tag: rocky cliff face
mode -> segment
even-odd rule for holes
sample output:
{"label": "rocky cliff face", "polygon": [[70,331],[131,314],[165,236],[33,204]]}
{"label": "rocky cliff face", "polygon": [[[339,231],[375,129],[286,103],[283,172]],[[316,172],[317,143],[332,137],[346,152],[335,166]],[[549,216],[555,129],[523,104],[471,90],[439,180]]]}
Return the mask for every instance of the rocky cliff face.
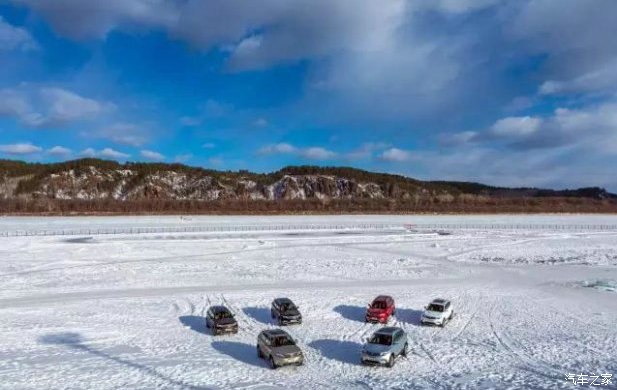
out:
{"label": "rocky cliff face", "polygon": [[[39,176],[33,181],[31,177],[12,178],[6,177],[0,181],[0,196],[6,198],[17,197],[36,198],[96,200],[103,199],[126,200],[154,199],[197,200],[245,199],[250,200],[337,199],[368,198],[372,199],[395,198],[408,198],[414,195],[389,186],[384,186],[371,182],[360,182],[347,178],[325,175],[286,175],[270,184],[258,183],[248,177],[231,177],[215,178],[206,174],[172,171],[160,171],[144,174],[130,169],[102,170],[92,165],[79,171],[72,169]],[[19,181],[27,182],[28,186],[19,187]]]}
{"label": "rocky cliff face", "polygon": [[0,160],[0,199],[25,201],[34,200],[147,201],[171,200],[186,201],[273,201],[320,200],[322,204],[330,200],[367,205],[373,203],[387,208],[393,202],[405,205],[409,208],[421,204],[428,209],[430,205],[459,203],[463,206],[474,203],[488,204],[494,200],[501,202],[510,199],[541,199],[548,204],[553,199],[571,199],[576,198],[617,203],[617,196],[599,188],[586,188],[560,191],[531,188],[503,188],[464,182],[430,182],[394,175],[375,173],[344,167],[315,167],[311,166],[287,167],[275,172],[264,174],[251,173],[247,171],[225,172],[190,167],[178,164],[152,164],[132,163],[120,164],[116,162],[92,159],[84,159],[53,164],[33,164],[9,160]]}

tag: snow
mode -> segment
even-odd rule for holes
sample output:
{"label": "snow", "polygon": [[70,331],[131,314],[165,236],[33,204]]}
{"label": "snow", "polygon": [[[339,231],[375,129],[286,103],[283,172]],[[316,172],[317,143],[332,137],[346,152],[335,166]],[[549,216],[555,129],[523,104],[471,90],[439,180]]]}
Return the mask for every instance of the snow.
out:
{"label": "snow", "polygon": [[[0,218],[0,231],[126,227],[233,226],[289,225],[289,230],[247,232],[127,234],[0,238],[0,389],[325,389],[344,388],[373,389],[519,389],[569,389],[575,386],[565,380],[566,374],[617,373],[617,295],[617,231],[595,231],[593,226],[617,224],[617,216],[565,215],[521,216],[466,216],[154,217]],[[391,369],[359,366],[361,344],[379,326],[362,322],[366,304],[378,294],[392,294],[397,304],[396,324],[408,332],[411,353]],[[306,365],[272,370],[256,357],[255,340],[260,330],[274,326],[269,315],[270,301],[286,295],[299,305],[304,318],[303,325],[286,327],[306,354]],[[516,229],[387,230],[312,231],[292,229],[300,224],[371,224],[502,224],[589,225],[586,230]],[[238,316],[240,334],[214,337],[205,330],[203,315],[211,304],[225,304]],[[419,326],[420,310],[437,296],[452,300],[456,316],[445,328]]]}

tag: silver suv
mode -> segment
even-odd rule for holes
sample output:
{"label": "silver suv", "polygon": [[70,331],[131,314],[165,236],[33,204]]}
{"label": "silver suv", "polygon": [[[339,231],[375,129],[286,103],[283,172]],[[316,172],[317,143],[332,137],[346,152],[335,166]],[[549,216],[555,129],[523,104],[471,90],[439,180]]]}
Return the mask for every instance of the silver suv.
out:
{"label": "silver suv", "polygon": [[304,362],[304,357],[302,352],[293,339],[288,333],[281,329],[270,329],[262,331],[258,336],[257,343],[257,353],[259,357],[267,360],[272,369],[282,366],[289,365],[302,365]]}
{"label": "silver suv", "polygon": [[398,327],[383,327],[375,332],[367,341],[363,348],[362,353],[361,360],[363,364],[384,364],[389,367],[393,366],[397,356],[406,356],[408,351],[408,344],[407,335],[404,330]]}

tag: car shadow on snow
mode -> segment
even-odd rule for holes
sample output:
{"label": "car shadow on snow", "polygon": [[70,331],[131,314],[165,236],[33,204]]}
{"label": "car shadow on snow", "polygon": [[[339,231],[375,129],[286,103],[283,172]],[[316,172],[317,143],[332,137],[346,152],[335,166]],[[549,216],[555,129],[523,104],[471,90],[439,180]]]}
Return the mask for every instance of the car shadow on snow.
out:
{"label": "car shadow on snow", "polygon": [[188,315],[183,316],[179,316],[179,320],[184,326],[189,328],[193,331],[203,334],[208,334],[206,326],[206,322],[205,317],[200,316]]}
{"label": "car shadow on snow", "polygon": [[247,315],[252,318],[258,322],[267,325],[271,325],[272,323],[271,318],[271,314],[270,309],[262,307],[246,307],[241,310]]}
{"label": "car shadow on snow", "polygon": [[107,360],[125,366],[130,369],[137,370],[158,380],[166,383],[165,387],[172,388],[179,388],[191,390],[207,390],[207,387],[197,386],[187,383],[180,379],[175,379],[160,372],[153,368],[140,363],[116,356],[106,352],[97,349],[88,345],[80,333],[73,332],[63,332],[59,333],[53,333],[42,336],[38,339],[39,343],[50,345],[55,345],[65,347],[71,350],[89,354],[99,358]]}
{"label": "car shadow on snow", "polygon": [[319,351],[325,358],[336,360],[340,362],[355,365],[360,365],[361,350],[362,346],[356,342],[327,339],[322,339],[320,340],[316,340],[310,343],[309,346]]}
{"label": "car shadow on snow", "polygon": [[396,308],[396,318],[398,321],[418,326],[422,326],[421,317],[423,312],[422,310],[406,309]]}
{"label": "car shadow on snow", "polygon": [[256,346],[234,341],[216,341],[211,344],[214,349],[221,353],[233,358],[246,364],[264,368],[265,366],[261,359],[257,355]]}
{"label": "car shadow on snow", "polygon": [[366,307],[347,305],[339,305],[332,309],[343,317],[350,320],[355,321],[365,322]]}

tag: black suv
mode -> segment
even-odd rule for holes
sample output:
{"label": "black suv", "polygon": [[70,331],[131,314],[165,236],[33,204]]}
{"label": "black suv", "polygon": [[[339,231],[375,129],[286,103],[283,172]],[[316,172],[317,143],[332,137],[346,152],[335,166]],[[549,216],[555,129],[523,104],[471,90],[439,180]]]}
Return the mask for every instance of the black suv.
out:
{"label": "black suv", "polygon": [[277,320],[279,326],[283,325],[296,324],[302,324],[302,317],[299,311],[297,306],[288,298],[277,298],[272,302],[271,309],[271,314],[272,318]]}
{"label": "black suv", "polygon": [[238,324],[232,313],[224,306],[213,306],[208,309],[206,316],[206,327],[212,330],[213,335],[217,335],[225,333],[238,333]]}

